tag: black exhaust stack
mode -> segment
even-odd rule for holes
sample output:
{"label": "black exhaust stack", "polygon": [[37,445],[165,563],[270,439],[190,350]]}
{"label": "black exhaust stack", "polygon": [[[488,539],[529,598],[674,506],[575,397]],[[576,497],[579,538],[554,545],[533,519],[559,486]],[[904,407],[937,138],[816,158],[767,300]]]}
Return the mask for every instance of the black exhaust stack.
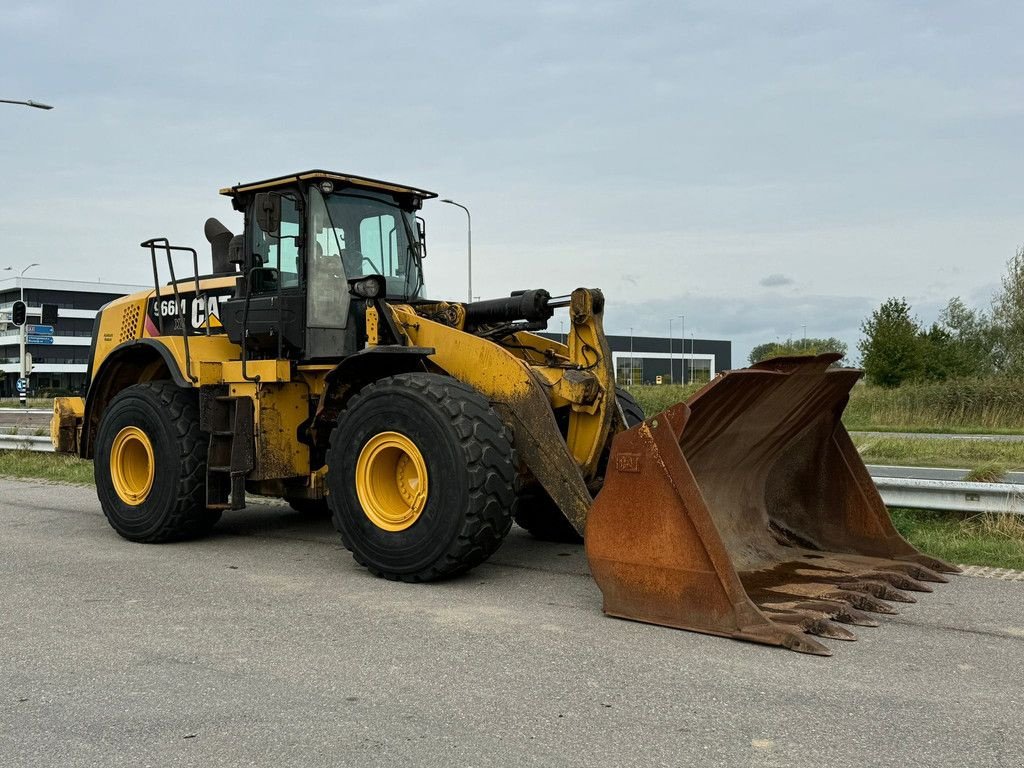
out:
{"label": "black exhaust stack", "polygon": [[211,246],[212,262],[212,270],[214,274],[231,273],[235,271],[235,264],[230,260],[229,247],[234,236],[218,219],[210,217],[206,222],[204,228],[205,235]]}

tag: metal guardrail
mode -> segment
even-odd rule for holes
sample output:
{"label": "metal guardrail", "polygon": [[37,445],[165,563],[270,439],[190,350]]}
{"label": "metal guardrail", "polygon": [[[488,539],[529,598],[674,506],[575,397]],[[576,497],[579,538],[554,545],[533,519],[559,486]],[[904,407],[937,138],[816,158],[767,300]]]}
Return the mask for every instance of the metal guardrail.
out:
{"label": "metal guardrail", "polygon": [[50,436],[44,436],[13,434],[0,434],[0,450],[27,450],[43,452],[52,452],[54,451]]}
{"label": "metal guardrail", "polygon": [[1024,515],[1024,485],[1013,483],[986,483],[894,477],[872,477],[886,506],[947,511]]}
{"label": "metal guardrail", "polygon": [[[907,478],[923,480],[939,480],[964,482],[971,471],[961,468],[953,468],[875,465],[868,465],[869,473],[875,478]],[[1024,472],[1016,471],[1004,472],[999,481],[1003,483],[1024,485]]]}
{"label": "metal guardrail", "polygon": [[[869,470],[886,506],[947,511],[1024,515],[1024,472],[1007,473],[1011,482],[997,483],[966,482],[961,480],[968,470],[959,469],[879,466],[868,466]],[[53,453],[53,447],[49,436],[0,434],[0,450],[27,450]]]}

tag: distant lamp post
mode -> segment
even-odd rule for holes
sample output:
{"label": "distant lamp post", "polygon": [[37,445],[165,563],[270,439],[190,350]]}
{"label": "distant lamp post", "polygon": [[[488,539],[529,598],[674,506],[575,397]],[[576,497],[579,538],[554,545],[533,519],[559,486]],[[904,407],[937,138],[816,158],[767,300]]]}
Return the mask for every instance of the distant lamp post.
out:
{"label": "distant lamp post", "polygon": [[680,315],[679,318],[681,321],[680,340],[681,344],[681,382],[684,386],[687,383],[685,349],[685,315]]}
{"label": "distant lamp post", "polygon": [[669,318],[669,360],[670,364],[669,377],[669,384],[673,384],[674,368],[674,360],[673,337],[673,326],[674,318]]}
{"label": "distant lamp post", "polygon": [[16,100],[0,99],[0,103],[4,103],[27,106],[43,110],[50,110],[54,108],[52,106],[31,100]]}
{"label": "distant lamp post", "polygon": [[469,209],[463,205],[450,199],[444,199],[440,201],[460,208],[465,211],[467,218],[467,268],[468,290],[467,295],[472,302],[472,244],[471,217]]}
{"label": "distant lamp post", "polygon": [[[19,343],[20,377],[22,379],[27,380],[28,376],[26,360],[26,338],[27,318],[26,322],[21,325],[19,329]],[[20,293],[20,299],[23,304],[25,295],[24,290],[24,275],[31,268],[39,266],[39,263],[32,263],[21,270],[19,277]],[[27,385],[26,392],[19,392],[19,398],[22,404],[27,406]],[[6,267],[5,272],[13,269],[10,267]]]}
{"label": "distant lamp post", "polygon": [[629,385],[632,386],[634,382],[633,380],[634,374],[633,345],[633,327],[630,327],[630,348],[629,371]]}

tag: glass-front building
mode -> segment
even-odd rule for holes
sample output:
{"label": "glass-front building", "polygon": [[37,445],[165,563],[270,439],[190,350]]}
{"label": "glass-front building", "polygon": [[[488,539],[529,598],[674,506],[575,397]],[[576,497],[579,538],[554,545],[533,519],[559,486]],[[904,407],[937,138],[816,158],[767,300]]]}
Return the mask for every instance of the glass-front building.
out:
{"label": "glass-front building", "polygon": [[[707,382],[720,373],[731,368],[731,341],[688,338],[684,339],[659,337],[610,335],[608,341],[611,348],[617,382],[621,386],[636,384],[657,384]],[[548,338],[565,341],[560,334],[542,333]]]}
{"label": "glass-front building", "polygon": [[57,305],[58,317],[51,336],[34,334],[26,348],[32,359],[32,368],[29,378],[30,393],[40,395],[47,393],[78,392],[84,388],[94,320],[98,309],[115,298],[152,286],[35,278],[27,275],[22,278],[17,276],[0,280],[0,397],[16,397],[16,380],[20,373],[19,343],[20,329],[9,323],[12,304],[23,296],[28,308],[28,324],[40,325],[41,305],[47,304]]}

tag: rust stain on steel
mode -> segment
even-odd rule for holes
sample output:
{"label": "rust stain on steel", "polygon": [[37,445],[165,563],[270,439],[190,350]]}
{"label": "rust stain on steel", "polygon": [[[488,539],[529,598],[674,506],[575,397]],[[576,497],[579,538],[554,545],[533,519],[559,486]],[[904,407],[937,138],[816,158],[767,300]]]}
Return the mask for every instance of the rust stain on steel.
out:
{"label": "rust stain on steel", "polygon": [[672,407],[614,438],[607,477],[588,516],[585,540],[590,568],[604,595],[604,609],[609,615],[791,648],[806,653],[829,655],[831,651],[807,634],[842,640],[855,640],[854,633],[840,625],[875,626],[873,615],[896,613],[890,602],[913,602],[910,592],[927,592],[956,568],[919,552],[897,533],[864,465],[840,420],[851,388],[861,374],[853,369],[829,369],[835,355],[778,359],[719,377],[685,403]]}

